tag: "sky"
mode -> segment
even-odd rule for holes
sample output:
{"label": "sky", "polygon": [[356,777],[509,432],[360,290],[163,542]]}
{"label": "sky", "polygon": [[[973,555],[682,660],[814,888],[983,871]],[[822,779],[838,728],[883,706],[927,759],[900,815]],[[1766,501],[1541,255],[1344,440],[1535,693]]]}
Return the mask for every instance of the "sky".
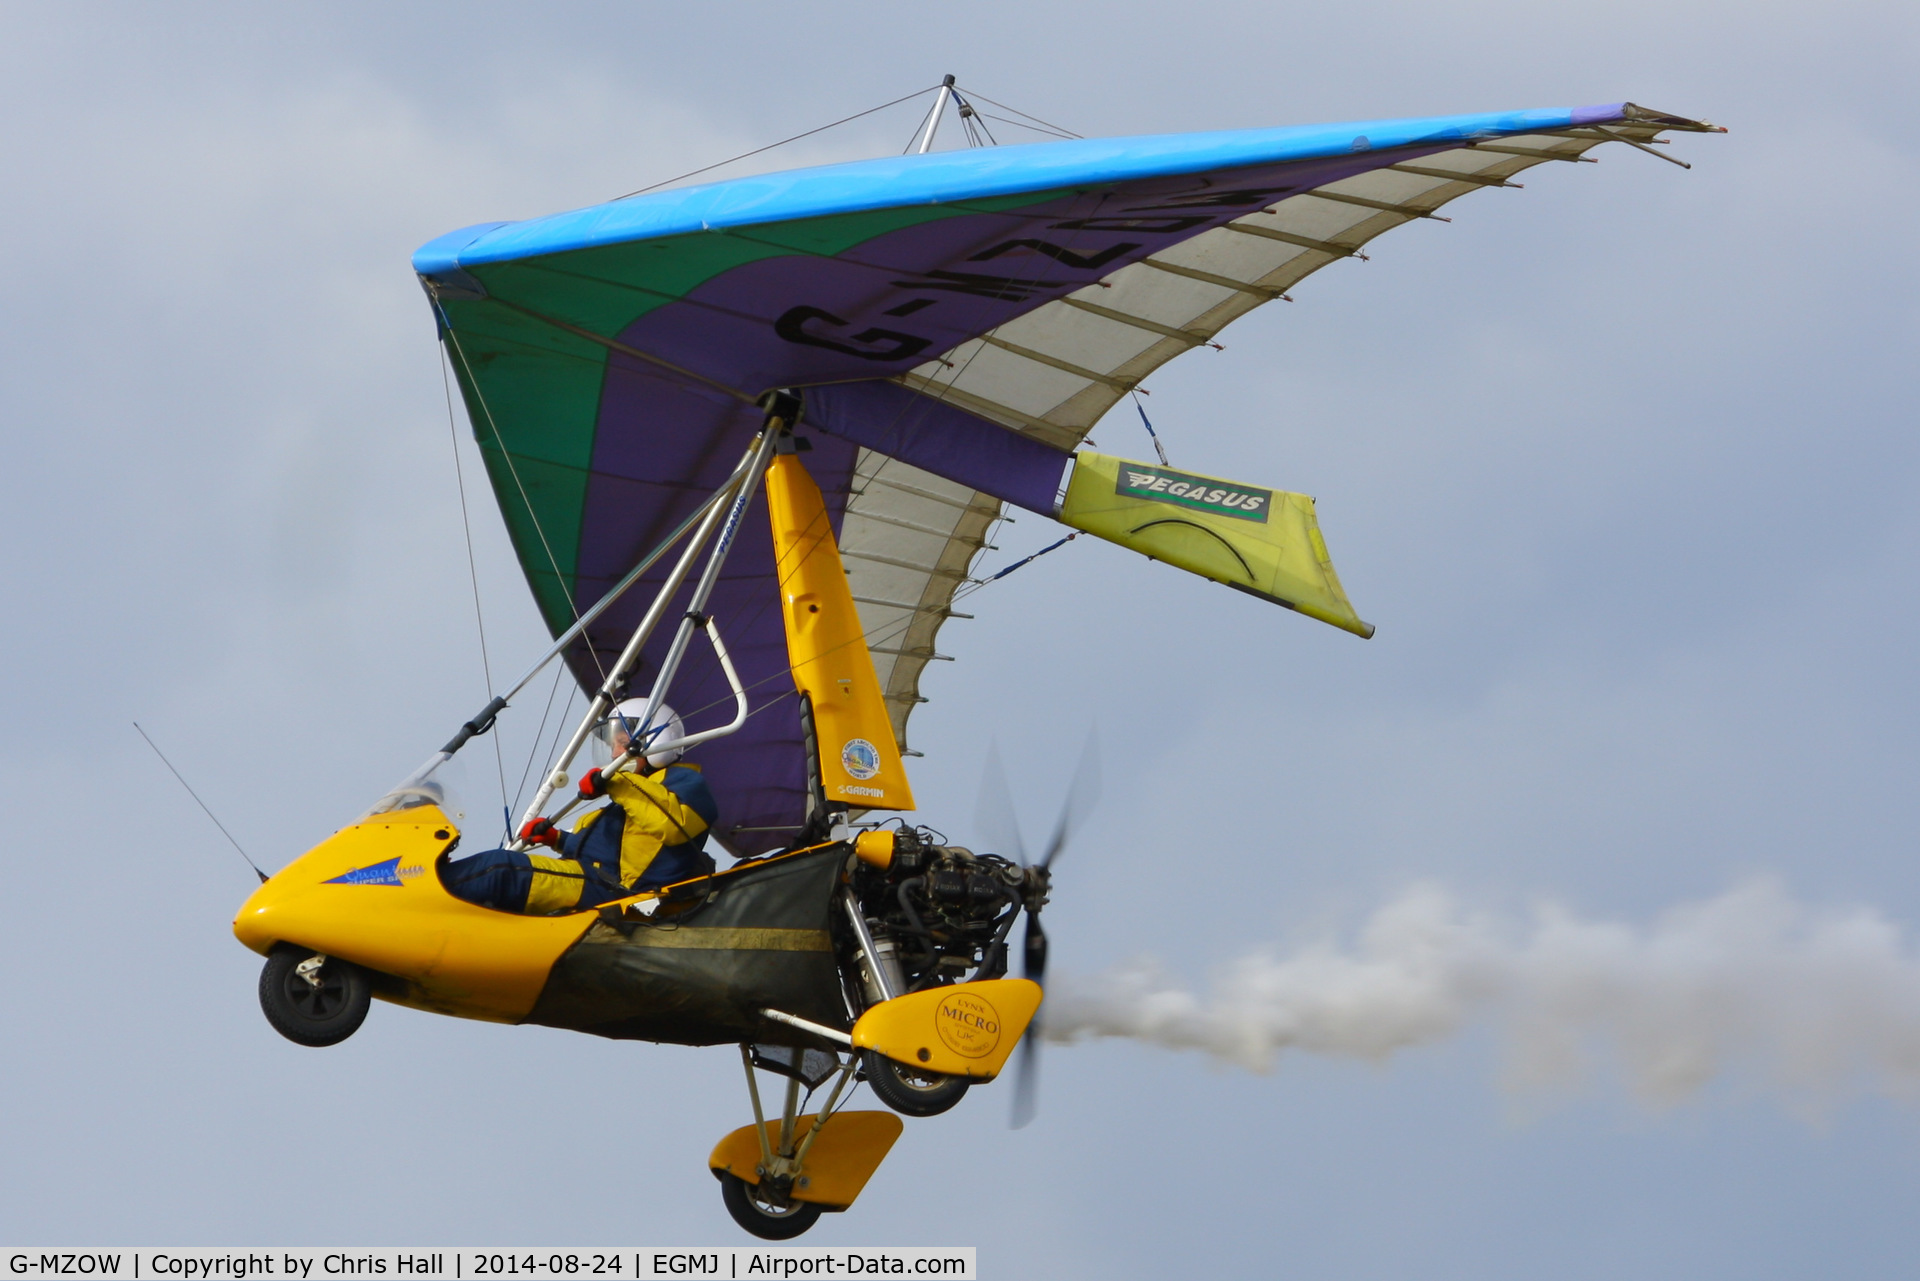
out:
{"label": "sky", "polygon": [[[1913,1046],[1799,1073],[1808,1044],[1911,1032],[1920,902],[1914,389],[1919,11],[1900,3],[1353,4],[1027,4],[0,5],[0,422],[5,656],[0,725],[12,908],[0,937],[0,1239],[64,1244],[689,1244],[741,1241],[703,1167],[711,1143],[748,1118],[735,1055],[456,1021],[379,1004],[353,1040],[322,1052],[281,1041],[257,1012],[257,961],[228,932],[253,876],[131,728],[137,719],[253,857],[273,869],[351,819],[486,700],[454,458],[464,466],[490,670],[517,675],[545,640],[459,421],[451,431],[431,321],[407,258],[444,230],[592,204],[934,84],[940,77],[1090,136],[1630,101],[1730,127],[1671,147],[1691,172],[1615,147],[1596,166],[1545,166],[1336,264],[1151,379],[1153,414],[1175,465],[1310,493],[1369,642],[1084,539],[983,591],[945,632],[914,723],[914,786],[927,820],[960,838],[996,742],[1031,839],[1047,827],[1090,728],[1104,749],[1105,799],[1056,873],[1052,966],[1096,998],[1151,964],[1158,986],[1229,1019],[1253,972],[1311,981],[1313,955],[1392,969],[1410,903],[1495,949],[1509,988],[1477,988],[1402,1040],[1280,1038],[1266,1060],[1111,1035],[1047,1048],[1039,1120],[1010,1133],[1003,1086],[908,1131],[853,1211],[824,1220],[808,1242],[977,1245],[983,1277],[1884,1277],[1910,1265],[1920,1138]],[[1730,954],[1749,1015],[1779,990],[1867,1015],[1725,1033],[1696,1072],[1643,1072],[1669,1045],[1631,1002],[1671,994],[1702,919],[1765,919]],[[1616,1018],[1568,1013],[1560,1071],[1523,1072],[1552,920],[1604,926],[1637,976]],[[899,151],[918,119],[905,107],[772,153],[775,168]],[[476,797],[525,769],[525,727],[467,757]],[[1812,969],[1801,961],[1837,938],[1876,938],[1882,969]],[[1058,536],[1029,516],[1007,530],[989,570]],[[1121,413],[1093,433],[1108,452],[1143,454],[1145,435]]]}

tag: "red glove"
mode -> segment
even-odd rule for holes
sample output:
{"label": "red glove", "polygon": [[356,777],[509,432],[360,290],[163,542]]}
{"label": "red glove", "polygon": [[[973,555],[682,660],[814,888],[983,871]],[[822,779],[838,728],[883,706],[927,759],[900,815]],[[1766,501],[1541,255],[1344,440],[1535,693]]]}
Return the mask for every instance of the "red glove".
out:
{"label": "red glove", "polygon": [[591,769],[579,779],[578,790],[583,799],[597,799],[608,794],[607,780],[599,767]]}
{"label": "red glove", "polygon": [[520,830],[519,839],[529,844],[556,847],[561,845],[563,836],[551,819],[544,817],[529,820]]}

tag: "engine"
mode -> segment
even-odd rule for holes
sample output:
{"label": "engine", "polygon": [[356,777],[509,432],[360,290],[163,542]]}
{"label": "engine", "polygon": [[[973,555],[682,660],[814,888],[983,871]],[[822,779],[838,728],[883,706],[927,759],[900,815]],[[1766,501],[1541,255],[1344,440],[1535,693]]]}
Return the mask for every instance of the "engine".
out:
{"label": "engine", "polygon": [[861,953],[854,958],[866,1003],[882,1000],[882,988],[873,971],[875,964],[884,970],[896,995],[975,978],[994,979],[1007,973],[1007,937],[1022,908],[1037,909],[1046,902],[1047,875],[1044,869],[1023,867],[1003,857],[940,843],[925,829],[902,827],[859,833],[850,888],[874,941],[873,958]]}

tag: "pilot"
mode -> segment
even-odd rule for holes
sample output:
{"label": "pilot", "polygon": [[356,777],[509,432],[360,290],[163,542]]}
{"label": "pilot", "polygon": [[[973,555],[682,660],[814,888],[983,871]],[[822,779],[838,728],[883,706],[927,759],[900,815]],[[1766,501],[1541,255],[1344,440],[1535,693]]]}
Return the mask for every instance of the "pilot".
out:
{"label": "pilot", "polygon": [[683,728],[679,716],[662,704],[646,734],[637,731],[648,700],[632,699],[619,704],[593,732],[612,762],[622,756],[636,736],[642,743],[663,742],[663,749],[644,754],[611,775],[596,766],[580,779],[579,792],[584,799],[608,798],[609,803],[586,813],[569,833],[543,817],[528,821],[519,836],[532,850],[493,849],[447,865],[443,879],[450,893],[483,906],[537,915],[589,908],[620,897],[714,872],[716,862],[704,849],[708,832],[717,815],[717,804],[698,767],[680,763]]}

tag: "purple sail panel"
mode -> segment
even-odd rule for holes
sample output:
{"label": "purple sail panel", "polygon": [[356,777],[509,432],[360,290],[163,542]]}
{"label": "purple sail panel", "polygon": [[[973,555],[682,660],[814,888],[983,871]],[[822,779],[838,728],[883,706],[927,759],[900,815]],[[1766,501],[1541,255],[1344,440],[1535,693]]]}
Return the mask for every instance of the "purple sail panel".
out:
{"label": "purple sail panel", "polygon": [[[761,426],[761,411],[673,384],[652,367],[616,358],[608,367],[581,528],[576,602],[583,610],[725,481]],[[720,805],[714,837],[734,855],[758,854],[792,840],[805,818],[806,792],[804,743],[779,603],[769,520],[763,496],[757,497],[743,516],[736,543],[707,605],[749,694],[752,713],[741,731],[694,748],[687,762],[701,767]],[[574,647],[568,660],[584,688],[597,689],[671,570],[671,556],[634,585],[591,629],[588,644]],[[696,636],[667,698],[693,731],[732,719],[734,699],[706,641]],[[820,485],[836,529],[843,514],[857,448],[851,443],[826,437],[806,456],[809,470]],[[659,671],[692,588],[685,586],[646,646],[627,687],[634,697],[647,693]]]}
{"label": "purple sail panel", "polygon": [[958,408],[891,382],[871,381],[814,387],[805,391],[805,421],[833,435],[1045,516],[1053,516],[1064,469],[1071,455]]}
{"label": "purple sail panel", "polygon": [[[1048,302],[1090,286],[1121,268],[1300,191],[1444,149],[1430,146],[1360,153],[1201,175],[1158,178],[1059,196],[1016,210],[970,211],[888,231],[830,257],[806,252],[803,246],[731,267],[625,326],[617,340],[752,396],[773,388],[880,379],[909,370]],[[779,227],[726,233],[784,248]]]}
{"label": "purple sail panel", "polygon": [[1598,105],[1572,108],[1571,119],[1573,125],[1577,126],[1620,121],[1625,117],[1626,102],[1612,104]]}
{"label": "purple sail panel", "polygon": [[[1066,454],[882,379],[1151,253],[1307,185],[1316,185],[1387,163],[1376,153],[1206,176],[1163,178],[1055,197],[1021,210],[970,213],[886,232],[832,259],[798,252],[750,262],[723,273],[624,328],[618,340],[752,394],[774,386],[804,386],[820,430],[807,460],[838,529],[858,446],[866,445],[1036,512],[1051,515]],[[581,526],[575,599],[584,608],[723,481],[759,427],[760,411],[682,380],[656,365],[615,354],[606,366]],[[754,713],[743,730],[695,750],[722,807],[715,837],[736,854],[760,853],[797,834],[806,810],[804,741],[788,663],[764,503],[756,502],[709,606],[751,695]],[[597,687],[668,571],[663,564],[634,587],[570,657],[583,685]],[[696,640],[668,697],[694,730],[730,718],[732,702],[709,649]],[[670,622],[651,639],[627,688],[645,694],[672,638]]]}

